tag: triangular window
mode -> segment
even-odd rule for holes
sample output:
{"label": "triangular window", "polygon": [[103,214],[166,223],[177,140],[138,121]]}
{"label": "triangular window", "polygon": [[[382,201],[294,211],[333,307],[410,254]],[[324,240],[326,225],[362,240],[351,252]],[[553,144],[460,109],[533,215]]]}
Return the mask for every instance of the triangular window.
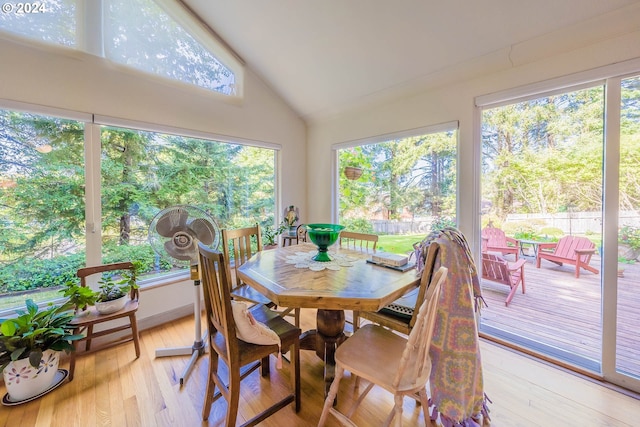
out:
{"label": "triangular window", "polygon": [[132,68],[189,84],[230,96],[241,96],[242,66],[241,61],[221,43],[211,31],[197,20],[178,2],[171,0],[103,0],[90,3],[79,0],[52,0],[29,3],[17,2],[4,2],[0,16],[0,31],[16,34],[23,37],[86,51]]}
{"label": "triangular window", "polygon": [[235,74],[215,57],[207,49],[168,14],[152,0],[110,0],[105,3],[104,42],[105,56],[114,61],[147,72],[192,84],[228,95],[236,95]]}

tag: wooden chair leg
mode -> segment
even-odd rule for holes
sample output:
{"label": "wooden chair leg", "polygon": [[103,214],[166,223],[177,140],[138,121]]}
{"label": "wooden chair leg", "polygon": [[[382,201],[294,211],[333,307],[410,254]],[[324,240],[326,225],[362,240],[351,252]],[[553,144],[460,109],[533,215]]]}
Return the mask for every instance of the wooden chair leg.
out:
{"label": "wooden chair leg", "polygon": [[297,413],[301,408],[301,390],[300,367],[300,362],[299,351],[300,345],[298,340],[295,344],[290,347],[290,358],[292,386],[295,396],[295,412]]}
{"label": "wooden chair leg", "polygon": [[218,355],[213,351],[209,359],[209,364],[206,389],[202,412],[202,417],[203,421],[207,421],[210,413],[212,404],[214,400],[215,387],[216,387],[215,383],[213,379],[215,374],[217,376],[218,364]]}
{"label": "wooden chair leg", "polygon": [[229,369],[229,397],[227,409],[226,426],[229,427],[235,427],[236,423],[237,415],[239,407],[240,385],[240,369]]}
{"label": "wooden chair leg", "polygon": [[330,387],[329,392],[325,401],[320,419],[318,423],[318,427],[323,427],[326,422],[329,412],[332,407],[338,391],[339,387],[340,380],[342,379],[344,373],[344,369],[339,364],[336,367],[334,380]]}
{"label": "wooden chair leg", "polygon": [[132,331],[132,335],[135,349],[136,357],[136,358],[140,358],[140,353],[139,334],[137,325],[136,314],[132,313],[129,317]]}

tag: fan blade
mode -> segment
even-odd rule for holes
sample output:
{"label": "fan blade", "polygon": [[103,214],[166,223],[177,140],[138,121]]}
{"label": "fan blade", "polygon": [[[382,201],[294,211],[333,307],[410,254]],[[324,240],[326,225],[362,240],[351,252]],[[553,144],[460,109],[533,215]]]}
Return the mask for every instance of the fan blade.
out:
{"label": "fan blade", "polygon": [[186,249],[180,248],[174,245],[172,241],[168,241],[164,243],[165,250],[170,256],[180,260],[186,260],[191,261],[196,257],[197,253],[192,246]]}
{"label": "fan blade", "polygon": [[176,208],[162,215],[158,220],[156,224],[156,229],[159,234],[164,237],[171,237],[178,231],[184,230],[188,216],[188,212],[182,208]]}
{"label": "fan blade", "polygon": [[213,225],[208,221],[202,218],[196,218],[189,224],[189,228],[195,233],[195,237],[197,240],[205,245],[211,245],[214,241],[215,235],[215,231]]}

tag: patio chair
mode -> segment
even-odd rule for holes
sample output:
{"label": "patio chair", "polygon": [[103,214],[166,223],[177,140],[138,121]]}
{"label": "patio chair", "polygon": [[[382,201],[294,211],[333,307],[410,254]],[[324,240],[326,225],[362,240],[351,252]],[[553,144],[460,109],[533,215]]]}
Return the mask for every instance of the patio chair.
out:
{"label": "patio chair", "polygon": [[595,244],[585,237],[569,236],[562,237],[557,243],[540,243],[536,260],[536,267],[540,268],[542,258],[562,266],[565,263],[571,265],[575,265],[575,277],[580,278],[580,269],[582,268],[595,274],[599,274],[599,270],[589,265],[592,256],[596,251]]}
{"label": "patio chair", "polygon": [[528,262],[524,259],[520,259],[513,263],[508,261],[501,256],[487,253],[482,253],[482,278],[509,286],[510,291],[505,301],[505,306],[508,306],[515,294],[519,285],[522,285],[522,293],[525,294],[525,286],[524,265]]}
{"label": "patio chair", "polygon": [[506,236],[503,230],[493,227],[486,227],[481,231],[482,243],[482,253],[491,252],[496,252],[503,255],[510,254],[514,254],[516,262],[518,260],[518,256],[520,249],[519,240]]}

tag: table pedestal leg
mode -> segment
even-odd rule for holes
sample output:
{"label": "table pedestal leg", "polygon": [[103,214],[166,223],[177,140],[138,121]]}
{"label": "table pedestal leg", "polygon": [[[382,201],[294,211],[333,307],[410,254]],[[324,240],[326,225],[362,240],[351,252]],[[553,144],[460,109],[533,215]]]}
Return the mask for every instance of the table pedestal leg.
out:
{"label": "table pedestal leg", "polygon": [[306,331],[301,338],[301,349],[314,350],[319,357],[324,360],[325,366],[324,372],[325,390],[325,397],[334,378],[335,368],[335,352],[337,348],[346,338],[344,333],[345,319],[345,314],[343,310],[330,310],[318,309],[317,314],[317,330]]}

